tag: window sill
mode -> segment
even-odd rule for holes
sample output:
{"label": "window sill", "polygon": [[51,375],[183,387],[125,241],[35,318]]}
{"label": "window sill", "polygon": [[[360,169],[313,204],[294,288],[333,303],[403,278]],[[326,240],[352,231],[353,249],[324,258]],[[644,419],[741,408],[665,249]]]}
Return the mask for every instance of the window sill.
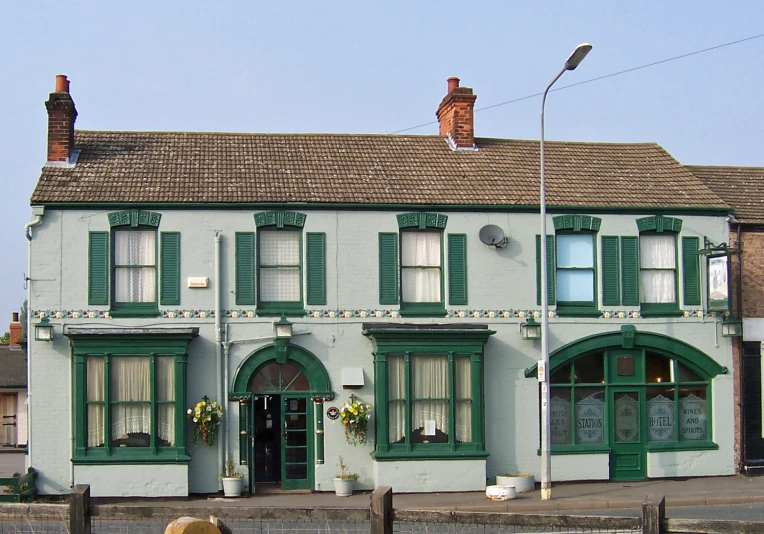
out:
{"label": "window sill", "polygon": [[718,450],[719,446],[713,442],[702,440],[697,441],[665,442],[655,442],[646,444],[648,452],[665,452],[682,451],[705,450]]}
{"label": "window sill", "polygon": [[640,316],[644,318],[663,317],[679,317],[683,316],[683,312],[675,304],[665,305],[660,304],[656,305],[641,304]]}
{"label": "window sill", "polygon": [[447,317],[447,312],[445,308],[441,303],[425,304],[414,304],[411,303],[407,304],[401,304],[400,311],[400,317]]}
{"label": "window sill", "polygon": [[484,451],[391,451],[389,452],[374,452],[371,455],[374,460],[382,462],[387,461],[415,461],[438,460],[465,460],[485,458],[489,456],[489,452]]}
{"label": "window sill", "polygon": [[282,315],[289,317],[304,317],[306,312],[301,303],[269,303],[267,304],[263,304],[256,308],[255,313],[260,317],[279,317]]}
{"label": "window sill", "polygon": [[602,314],[600,310],[593,306],[568,306],[558,303],[556,309],[556,314],[560,317],[600,317]]}
{"label": "window sill", "polygon": [[188,464],[192,458],[188,455],[174,450],[160,451],[155,454],[149,452],[145,452],[145,449],[138,451],[125,450],[121,449],[113,449],[109,455],[106,450],[90,450],[86,452],[84,456],[80,454],[73,456],[72,463],[76,465],[94,465],[117,464]]}
{"label": "window sill", "polygon": [[[551,455],[586,454],[594,454],[611,453],[611,447],[604,445],[561,445],[559,446],[552,446],[551,451]],[[541,455],[541,450],[537,448],[537,455]]]}
{"label": "window sill", "polygon": [[148,305],[121,305],[110,309],[109,313],[111,317],[158,317],[160,314],[157,304],[153,303]]}

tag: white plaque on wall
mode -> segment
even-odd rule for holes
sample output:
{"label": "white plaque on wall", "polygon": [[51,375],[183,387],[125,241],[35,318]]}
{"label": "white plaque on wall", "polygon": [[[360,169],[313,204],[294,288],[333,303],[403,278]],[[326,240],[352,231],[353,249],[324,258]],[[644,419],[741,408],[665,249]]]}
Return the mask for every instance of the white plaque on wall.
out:
{"label": "white plaque on wall", "polygon": [[208,277],[188,277],[187,280],[189,288],[207,288],[209,280]]}

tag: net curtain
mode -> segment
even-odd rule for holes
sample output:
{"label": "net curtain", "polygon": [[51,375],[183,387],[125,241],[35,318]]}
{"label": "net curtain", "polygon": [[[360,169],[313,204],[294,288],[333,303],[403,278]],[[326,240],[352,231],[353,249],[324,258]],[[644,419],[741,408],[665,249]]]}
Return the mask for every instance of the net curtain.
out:
{"label": "net curtain", "polygon": [[[152,231],[133,230],[131,231],[118,231],[114,233],[115,275],[115,301],[120,302],[151,302],[155,300],[156,286],[155,266],[156,262],[156,249],[155,245],[156,233]],[[121,266],[134,266],[132,267],[119,267]]]}
{"label": "net curtain", "polygon": [[402,297],[404,302],[440,302],[441,298],[440,275],[441,249],[441,235],[437,232],[401,232]]}
{"label": "net curtain", "polygon": [[643,303],[672,303],[676,301],[675,284],[675,276],[676,258],[675,239],[673,235],[641,235],[640,240],[640,264],[642,269],[640,273],[640,292]]}

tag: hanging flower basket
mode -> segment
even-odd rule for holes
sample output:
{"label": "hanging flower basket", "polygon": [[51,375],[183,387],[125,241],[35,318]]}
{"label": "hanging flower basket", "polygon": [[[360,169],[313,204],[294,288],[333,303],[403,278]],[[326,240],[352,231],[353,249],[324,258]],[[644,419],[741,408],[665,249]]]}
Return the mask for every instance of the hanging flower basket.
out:
{"label": "hanging flower basket", "polygon": [[372,406],[367,403],[357,401],[354,397],[351,397],[350,402],[343,402],[340,412],[340,419],[343,425],[346,439],[350,445],[363,445],[367,443],[367,435],[369,423],[371,416]]}
{"label": "hanging flower basket", "polygon": [[193,423],[194,427],[193,441],[195,445],[199,440],[207,446],[213,446],[215,442],[216,431],[223,419],[223,408],[217,401],[210,401],[208,397],[204,396],[194,407],[187,410],[187,414]]}

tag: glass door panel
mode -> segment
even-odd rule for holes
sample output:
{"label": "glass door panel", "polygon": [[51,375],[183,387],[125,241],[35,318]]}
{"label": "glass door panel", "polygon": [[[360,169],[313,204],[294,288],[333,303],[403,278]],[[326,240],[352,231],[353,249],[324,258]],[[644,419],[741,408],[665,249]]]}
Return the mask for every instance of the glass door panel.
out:
{"label": "glass door panel", "polygon": [[644,428],[644,415],[642,411],[642,403],[643,390],[627,390],[613,387],[610,392],[610,399],[613,417],[612,425],[610,467],[610,479],[615,480],[640,480],[646,478],[646,458],[645,441],[642,429]]}
{"label": "glass door panel", "polygon": [[309,399],[304,397],[292,397],[284,395],[282,399],[282,418],[281,427],[283,431],[282,460],[282,469],[281,476],[283,489],[310,488],[310,470],[311,446],[308,411],[309,405]]}

